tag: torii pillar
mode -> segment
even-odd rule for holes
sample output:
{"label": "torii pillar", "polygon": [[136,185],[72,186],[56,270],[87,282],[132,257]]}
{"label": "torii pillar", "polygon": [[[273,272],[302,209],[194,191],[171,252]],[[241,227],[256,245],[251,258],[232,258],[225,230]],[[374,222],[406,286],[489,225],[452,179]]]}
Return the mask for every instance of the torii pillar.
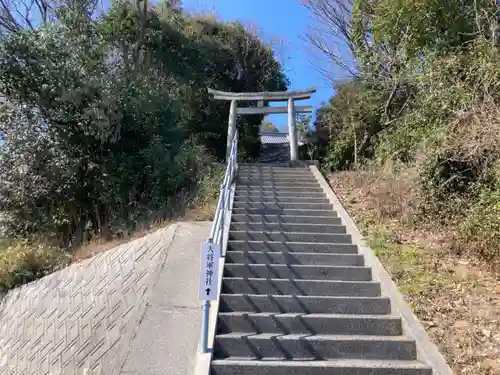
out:
{"label": "torii pillar", "polygon": [[[300,100],[309,99],[317,89],[313,88],[302,90],[295,90],[276,92],[237,93],[214,90],[209,88],[208,92],[214,96],[214,99],[227,100],[231,102],[228,124],[228,133],[226,149],[226,161],[227,163],[231,150],[231,146],[236,130],[236,120],[238,114],[271,114],[284,113],[288,114],[288,127],[290,147],[290,160],[294,161],[298,160],[298,145],[296,123],[296,113],[308,113],[312,112],[312,106],[295,106],[295,100]],[[287,101],[287,107],[262,107],[260,103],[273,101]],[[256,107],[244,107],[238,108],[237,103],[238,99],[240,101],[257,101],[259,105]]]}

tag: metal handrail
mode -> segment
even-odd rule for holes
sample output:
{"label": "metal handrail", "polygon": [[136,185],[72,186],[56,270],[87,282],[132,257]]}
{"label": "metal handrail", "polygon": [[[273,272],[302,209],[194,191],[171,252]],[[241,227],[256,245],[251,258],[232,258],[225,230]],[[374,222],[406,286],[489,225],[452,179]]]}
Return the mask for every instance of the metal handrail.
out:
{"label": "metal handrail", "polygon": [[[207,242],[212,244],[216,244],[220,246],[220,256],[223,256],[224,233],[225,221],[226,216],[229,210],[232,209],[230,199],[232,182],[233,184],[238,167],[237,155],[238,151],[238,131],[236,131],[232,141],[230,154],[227,165],[223,181],[220,188],[220,192],[214,219],[210,233]],[[210,301],[204,300],[202,307],[202,330],[200,347],[201,353],[207,353],[208,349],[208,329],[209,323]]]}

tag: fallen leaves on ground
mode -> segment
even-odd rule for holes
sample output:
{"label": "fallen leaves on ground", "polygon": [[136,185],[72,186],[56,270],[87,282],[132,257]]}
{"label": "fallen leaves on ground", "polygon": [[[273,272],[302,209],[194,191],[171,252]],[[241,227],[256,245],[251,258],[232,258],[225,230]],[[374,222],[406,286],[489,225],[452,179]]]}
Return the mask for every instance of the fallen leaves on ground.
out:
{"label": "fallen leaves on ground", "polygon": [[395,218],[381,218],[377,209],[381,202],[374,203],[374,198],[360,176],[355,176],[356,172],[342,172],[331,176],[330,181],[332,187],[369,241],[371,246],[394,280],[417,316],[456,374],[485,375],[500,375],[500,271],[485,262],[461,252],[456,251],[450,231],[441,229],[430,230],[414,229],[404,224],[408,221]]}

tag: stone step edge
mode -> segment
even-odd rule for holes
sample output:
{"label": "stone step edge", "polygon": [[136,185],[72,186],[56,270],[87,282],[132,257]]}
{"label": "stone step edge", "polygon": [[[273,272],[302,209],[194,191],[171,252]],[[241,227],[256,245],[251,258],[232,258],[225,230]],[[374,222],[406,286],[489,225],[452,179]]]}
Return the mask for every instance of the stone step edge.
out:
{"label": "stone step edge", "polygon": [[[298,208],[294,208],[292,209],[284,209],[286,210],[301,211],[313,213],[318,212],[322,213],[326,212],[331,213],[336,213],[335,211],[331,210],[326,210],[308,209]],[[242,214],[236,213],[233,215],[264,215],[285,216],[295,216],[293,215],[289,215],[269,214],[264,214],[246,213]],[[256,208],[238,207],[233,207],[233,212],[235,208],[241,210],[255,209]],[[306,215],[297,215],[297,216],[318,217],[323,218],[324,216]],[[339,217],[337,216],[326,216],[327,217]]]}
{"label": "stone step edge", "polygon": [[[293,199],[298,198],[303,198],[303,193],[292,192],[288,193],[272,192],[266,194],[251,192],[246,192],[242,193],[241,191],[235,193],[235,198],[258,198],[256,197],[263,198],[280,198],[278,199],[291,198]],[[327,201],[323,193],[316,193],[312,194],[308,193],[308,198],[319,199],[323,199]]]}
{"label": "stone step edge", "polygon": [[[229,358],[213,360],[211,365],[218,366],[243,366],[268,367],[298,367],[302,368],[317,367],[324,367],[346,369],[354,368],[365,369],[429,369],[429,366],[421,362],[417,361],[391,360],[383,360],[343,359],[320,360],[304,361],[295,361],[285,360],[278,358],[275,360],[268,359],[264,360],[259,360],[235,357],[227,357]],[[255,374],[259,374],[258,369]],[[238,373],[236,368],[235,374]]]}
{"label": "stone step edge", "polygon": [[[320,193],[324,194],[319,185],[315,182],[311,183],[309,179],[305,180],[306,179],[280,179],[270,180],[272,179],[260,178],[262,179],[248,180],[243,180],[245,179],[235,181],[235,188],[241,190],[248,190],[248,186],[259,185],[265,188],[276,184],[280,185],[291,186],[298,188],[302,188],[302,190],[311,190],[316,193]],[[308,183],[302,183],[306,181]]]}
{"label": "stone step edge", "polygon": [[[263,231],[259,230],[248,230],[240,231],[236,230],[232,230],[231,229],[230,234],[239,233],[254,233],[277,234],[281,234],[285,233],[287,234],[310,235],[319,235],[324,236],[322,235],[339,236],[344,236],[348,234],[349,233],[339,233],[305,232],[284,231],[266,230]],[[281,242],[290,243],[297,243],[294,241],[282,241]],[[339,227],[343,227],[343,225],[333,225]],[[273,241],[276,242],[280,242],[280,241]],[[330,243],[324,243],[327,244],[332,244]],[[260,242],[262,241],[258,241],[256,242]],[[315,243],[317,242],[312,242]]]}
{"label": "stone step edge", "polygon": [[354,300],[361,299],[368,300],[381,299],[386,300],[389,298],[383,295],[377,297],[355,296],[327,296],[321,295],[317,296],[313,295],[288,295],[266,294],[262,294],[240,293],[221,293],[221,298],[225,296],[245,297],[246,296],[250,298],[254,297],[259,298],[267,296],[267,297],[278,298],[307,299],[350,299]]}
{"label": "stone step edge", "polygon": [[[282,187],[272,187],[272,185],[267,186],[260,186],[263,188],[258,191],[264,193],[275,192],[286,193],[290,192],[311,193],[320,194],[324,194],[320,187],[316,187],[312,188],[309,187],[303,188],[300,186],[289,186],[289,185]],[[249,186],[243,185],[236,185],[235,190],[236,193],[247,192],[253,192],[258,193]]]}
{"label": "stone step edge", "polygon": [[[322,197],[304,198],[303,196],[295,197],[281,197],[259,196],[261,197],[254,196],[250,196],[255,199],[249,201],[248,196],[244,197],[240,196],[235,196],[234,202],[262,203],[270,202],[277,203],[287,203],[306,204],[313,203],[317,204],[321,203],[330,204],[330,203],[326,198]],[[272,199],[271,201],[263,199]],[[245,198],[243,199],[235,199],[237,198]],[[294,199],[301,199],[299,200],[292,200]],[[256,199],[259,198],[259,200]]]}
{"label": "stone step edge", "polygon": [[269,225],[269,224],[274,225],[280,224],[281,225],[286,225],[290,224],[294,225],[313,226],[311,227],[318,226],[322,226],[320,227],[327,226],[344,226],[341,224],[336,224],[308,223],[304,223],[296,222],[298,223],[278,222],[271,222],[271,223],[264,221],[247,221],[243,222],[233,222],[230,224],[237,224],[254,225],[258,225],[262,224]]}
{"label": "stone step edge", "polygon": [[[239,214],[233,214],[232,217],[237,216],[265,216],[263,217],[270,216],[280,218],[282,217],[286,219],[287,218],[298,218],[306,220],[319,218],[323,219],[326,217],[322,216],[298,215],[290,215],[268,214],[241,214],[237,213]],[[309,223],[305,223],[297,222],[293,224],[306,224],[317,225],[321,225],[323,224]],[[333,216],[329,217],[326,218],[334,218],[340,220],[340,218]],[[268,222],[264,222],[260,221],[262,222],[254,222],[257,223],[270,223]],[[249,223],[247,222],[237,222],[240,223]],[[329,210],[325,210],[323,211],[327,211]]]}
{"label": "stone step edge", "polygon": [[310,204],[319,205],[324,205],[325,207],[329,206],[328,207],[332,206],[332,209],[326,210],[322,210],[325,211],[332,211],[333,207],[329,201],[325,200],[323,202],[319,202],[297,201],[292,201],[288,202],[273,200],[251,201],[245,201],[247,200],[240,201],[236,201],[235,199],[234,203],[250,203],[257,204],[255,203],[262,204],[295,204],[312,205]]}
{"label": "stone step edge", "polygon": [[247,179],[237,180],[235,182],[237,187],[260,186],[264,187],[265,186],[288,186],[310,188],[314,187],[314,188],[318,189],[320,188],[317,182],[313,178],[309,179],[304,179],[298,182],[292,179],[273,180],[269,179],[259,179],[251,180]]}
{"label": "stone step edge", "polygon": [[[241,280],[245,281],[262,280],[274,282],[280,281],[293,280],[294,282],[305,283],[329,283],[346,284],[344,285],[351,284],[363,284],[376,285],[380,282],[371,280],[365,281],[336,280],[309,279],[305,279],[269,278],[244,277],[232,277],[224,276],[221,280]],[[312,296],[317,297],[313,295],[306,295],[310,297]],[[231,295],[237,295],[232,293],[231,293]],[[248,294],[242,294],[244,295],[250,295]],[[263,293],[258,295],[264,295]],[[229,294],[228,292],[224,294]],[[236,293],[239,294],[243,293]]]}
{"label": "stone step edge", "polygon": [[381,341],[388,341],[413,343],[414,339],[404,335],[391,336],[383,335],[352,335],[346,334],[342,335],[336,334],[317,334],[301,333],[287,334],[265,333],[232,332],[231,333],[217,334],[215,338],[235,339],[239,339],[244,336],[246,339],[263,340],[267,340],[272,339],[286,341],[290,340],[291,341],[299,340],[312,341],[370,341],[374,342]]}
{"label": "stone step edge", "polygon": [[[232,240],[228,240],[228,244],[238,244],[253,243],[258,244],[256,243],[287,244],[309,245],[313,245],[338,246],[350,246],[355,247],[355,244],[349,242],[343,243],[313,242],[289,241],[272,241],[264,240],[266,241],[250,240]],[[252,232],[250,231],[231,231],[234,232]],[[287,232],[290,233],[302,233],[300,232]],[[330,252],[326,253],[318,253],[321,254],[329,254]],[[257,233],[261,233],[258,230]],[[279,231],[275,233],[280,233]]]}
{"label": "stone step edge", "polygon": [[314,181],[314,175],[311,173],[301,173],[297,174],[285,173],[267,173],[259,174],[251,173],[253,174],[246,173],[242,174],[238,174],[236,181],[243,180],[255,180],[262,179],[271,180],[275,179],[280,180],[289,180],[296,179],[302,181]]}
{"label": "stone step edge", "polygon": [[254,181],[259,181],[264,180],[271,181],[275,179],[278,181],[291,181],[294,179],[296,179],[307,184],[313,184],[317,185],[317,182],[313,174],[287,174],[283,173],[277,174],[251,174],[245,173],[243,174],[238,174],[236,177],[236,183],[242,183]]}
{"label": "stone step edge", "polygon": [[[303,301],[305,303],[313,301],[317,302],[324,301],[335,301],[344,303],[357,302],[363,301],[376,303],[382,301],[391,303],[389,297],[384,295],[376,296],[346,296],[330,295],[332,296],[324,295],[312,295],[272,294],[234,293],[220,293],[220,300],[236,298],[253,299],[261,300],[266,299],[272,302],[275,301],[295,300]],[[372,315],[394,315],[389,305],[389,314],[369,314]],[[241,313],[254,313],[251,311],[239,311]],[[355,316],[359,314],[349,314],[347,315]],[[301,310],[300,314],[308,314],[302,311]],[[274,313],[278,313],[275,310]],[[231,311],[234,312],[239,312],[237,311]]]}
{"label": "stone step edge", "polygon": [[242,266],[251,267],[256,266],[268,268],[270,267],[295,268],[318,268],[341,269],[347,269],[345,268],[354,269],[370,269],[370,267],[364,266],[347,266],[325,265],[309,265],[295,264],[291,265],[287,264],[282,264],[252,263],[228,263],[227,266]]}
{"label": "stone step edge", "polygon": [[401,317],[396,315],[390,314],[374,315],[376,314],[346,314],[324,313],[286,313],[264,312],[243,312],[234,311],[232,312],[219,312],[218,317],[227,316],[264,317],[281,317],[285,318],[290,317],[294,318],[295,317],[307,319],[308,318],[335,319],[352,319],[359,320],[366,319],[381,320],[385,320],[389,319],[392,320],[401,319]]}
{"label": "stone step edge", "polygon": [[[264,221],[258,222],[251,222],[245,221],[247,222],[231,222],[231,226],[236,225],[298,225],[306,227],[308,226],[311,227],[326,227],[324,226],[333,227],[344,227],[344,225],[342,224],[320,223],[307,223],[295,222],[291,223],[287,222],[262,222]],[[295,232],[296,233],[317,233],[319,232]],[[294,233],[294,232],[286,231],[288,233]],[[232,231],[237,232],[239,231],[236,231],[232,230]],[[319,233],[324,233],[325,232],[321,232]]]}
{"label": "stone step edge", "polygon": [[[242,254],[251,254],[249,255],[258,254],[281,255],[306,255],[313,256],[320,255],[324,255],[336,257],[362,258],[363,256],[361,254],[347,253],[336,253],[332,252],[324,253],[299,252],[271,251],[237,250],[231,250],[227,249],[226,254],[233,254],[237,255]],[[254,264],[260,264],[258,263],[251,263]],[[267,265],[269,263],[263,263]],[[237,264],[235,263],[229,263],[232,264]],[[317,266],[322,266],[320,265],[314,265]],[[238,241],[233,241],[236,242]],[[247,264],[249,263],[244,263]]]}

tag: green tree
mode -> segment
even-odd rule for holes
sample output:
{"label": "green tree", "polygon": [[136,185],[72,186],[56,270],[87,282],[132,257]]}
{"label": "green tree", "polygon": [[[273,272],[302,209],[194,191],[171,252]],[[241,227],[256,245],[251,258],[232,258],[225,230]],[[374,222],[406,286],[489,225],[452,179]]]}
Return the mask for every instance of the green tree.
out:
{"label": "green tree", "polygon": [[[0,43],[0,91],[8,100],[0,116],[0,134],[4,142],[0,150],[0,202],[3,230],[10,236],[42,237],[62,245],[77,245],[94,236],[108,237],[120,231],[134,229],[137,225],[167,216],[181,196],[190,196],[212,159],[224,157],[228,104],[215,101],[208,97],[207,86],[230,91],[282,90],[286,88],[286,79],[271,49],[237,23],[224,23],[212,18],[195,17],[183,12],[177,3],[167,2],[152,6],[146,1],[136,3],[118,2],[96,18],[95,2],[83,0],[74,2],[52,3],[41,24],[18,23],[14,25],[0,22],[3,28]],[[262,116],[249,117],[239,123],[242,135],[242,151],[251,157],[258,153],[258,131]]]}
{"label": "green tree", "polygon": [[[397,175],[401,169],[410,170],[415,177],[413,189],[417,199],[411,202],[413,211],[422,223],[453,225],[468,247],[489,258],[499,257],[498,239],[491,231],[500,225],[497,214],[500,155],[500,127],[498,107],[500,103],[500,77],[498,67],[500,48],[498,39],[500,8],[498,1],[482,0],[448,1],[426,0],[350,0],[302,0],[323,27],[308,37],[311,43],[325,54],[330,63],[350,69],[351,77],[336,87],[335,96],[317,111],[316,122],[322,160],[330,169],[343,169],[370,159],[367,168],[388,170]],[[351,66],[335,52],[339,40],[346,42],[354,62]],[[466,223],[457,227],[459,220]]]}
{"label": "green tree", "polygon": [[260,131],[263,132],[279,132],[279,131],[273,123],[265,119],[263,119],[260,126]]}

